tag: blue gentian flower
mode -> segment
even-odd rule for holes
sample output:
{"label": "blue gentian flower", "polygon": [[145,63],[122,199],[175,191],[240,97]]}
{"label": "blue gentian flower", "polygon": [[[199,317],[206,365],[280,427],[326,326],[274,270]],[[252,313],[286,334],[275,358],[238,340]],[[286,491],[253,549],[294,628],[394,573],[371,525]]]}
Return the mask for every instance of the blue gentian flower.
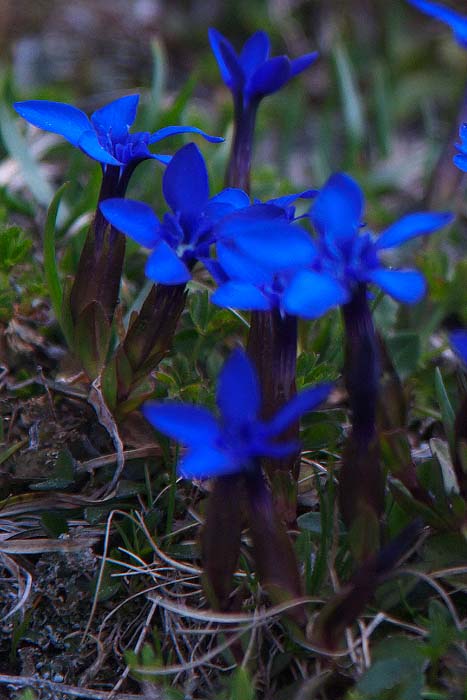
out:
{"label": "blue gentian flower", "polygon": [[190,269],[198,259],[207,258],[214,239],[214,226],[219,217],[229,212],[234,208],[243,206],[244,200],[237,192],[226,193],[224,197],[209,199],[209,186],[207,169],[203,157],[195,144],[187,144],[174,155],[163,176],[163,194],[173,213],[166,213],[161,222],[150,206],[144,203],[126,199],[108,199],[101,203],[100,208],[105,217],[114,227],[127,235],[141,245],[152,250],[146,265],[146,275],[154,281],[164,284],[182,284],[191,279]]}
{"label": "blue gentian flower", "polygon": [[265,205],[255,207],[227,216],[218,226],[217,256],[220,267],[216,279],[220,286],[211,299],[214,303],[241,309],[262,310],[278,307],[284,312],[308,318],[314,318],[324,313],[331,307],[348,301],[360,283],[371,283],[379,286],[398,301],[413,304],[422,298],[426,287],[424,277],[416,270],[395,270],[384,267],[380,258],[380,251],[396,247],[416,236],[427,234],[453,221],[451,213],[419,213],[408,215],[393,224],[376,239],[369,231],[363,231],[364,195],[358,184],[347,175],[339,173],[331,176],[315,200],[309,215],[319,237],[314,241],[305,230],[287,221],[281,211]]}
{"label": "blue gentian flower", "polygon": [[[345,302],[348,297],[347,289],[331,274],[311,269],[318,256],[318,249],[307,231],[297,225],[292,225],[294,220],[290,214],[291,196],[270,201],[275,203],[257,204],[222,219],[217,228],[216,260],[206,264],[218,286],[211,298],[212,302],[220,306],[247,310],[270,311],[277,308],[282,316],[288,313],[307,318],[317,318],[334,306]],[[307,279],[307,303],[297,311],[295,288],[302,280],[304,274]]]}
{"label": "blue gentian flower", "polygon": [[[380,258],[381,251],[394,248],[417,236],[428,234],[453,221],[453,215],[447,212],[435,213],[424,212],[411,214],[403,217],[388,228],[376,239],[370,231],[363,230],[364,196],[358,184],[347,175],[339,173],[331,176],[312,205],[310,218],[318,234],[317,244],[318,252],[312,267],[317,271],[333,275],[352,295],[360,284],[370,283],[378,286],[395,299],[405,303],[417,303],[423,296],[427,287],[423,275],[415,269],[390,269],[384,266]],[[312,292],[307,290],[307,277],[309,273],[305,271],[289,293],[291,303],[299,314],[301,306],[306,308],[308,295]]]}
{"label": "blue gentian flower", "polygon": [[249,38],[238,56],[230,42],[215,29],[209,29],[209,39],[223,79],[232,93],[234,105],[234,132],[231,151],[226,176],[226,184],[249,191],[252,153],[257,110],[262,98],[276,92],[292,78],[302,72],[316,60],[317,53],[310,53],[291,61],[287,56],[269,57],[270,47],[269,38],[265,32],[259,31]]}
{"label": "blue gentian flower", "polygon": [[299,393],[276,413],[269,421],[260,420],[261,396],[257,374],[251,362],[243,351],[236,349],[225,363],[219,378],[217,394],[217,403],[220,413],[219,419],[205,408],[172,402],[147,402],[142,411],[150,423],[162,432],[186,445],[189,451],[179,464],[179,473],[186,478],[202,479],[244,472],[255,468],[257,458],[268,456],[279,457],[294,453],[299,447],[296,441],[277,442],[285,428],[297,421],[302,414],[313,409],[326,398],[331,388],[331,384],[323,383]]}
{"label": "blue gentian flower", "polygon": [[426,14],[447,24],[451,29],[458,44],[463,48],[467,48],[467,15],[463,15],[447,7],[437,3],[426,0],[408,0],[409,3]]}
{"label": "blue gentian flower", "polygon": [[242,103],[244,108],[253,103],[257,103],[264,97],[278,91],[287,82],[315,62],[318,56],[317,52],[310,53],[291,61],[287,56],[269,57],[270,49],[270,43],[267,34],[262,31],[258,31],[249,38],[238,55],[230,42],[216,30],[211,28],[209,32],[209,40],[220,70],[223,81],[231,91],[236,103]]}
{"label": "blue gentian flower", "polygon": [[449,334],[449,340],[451,345],[457,354],[467,367],[467,330],[457,330],[453,331]]}
{"label": "blue gentian flower", "polygon": [[459,134],[461,142],[456,144],[456,148],[461,152],[452,158],[454,163],[462,172],[467,172],[467,123],[465,123],[460,126]]}
{"label": "blue gentian flower", "polygon": [[151,153],[148,147],[172,135],[183,133],[198,133],[210,142],[221,142],[222,138],[210,136],[196,127],[184,126],[171,126],[163,128],[153,133],[145,132],[130,133],[129,129],[135,120],[140,95],[131,95],[116,100],[93,113],[89,119],[84,112],[68,104],[43,100],[34,100],[15,103],[14,108],[24,119],[39,128],[61,135],[74,146],[79,148],[92,158],[105,166],[109,165],[123,168],[146,159],[155,159],[165,163],[170,162],[170,156]]}

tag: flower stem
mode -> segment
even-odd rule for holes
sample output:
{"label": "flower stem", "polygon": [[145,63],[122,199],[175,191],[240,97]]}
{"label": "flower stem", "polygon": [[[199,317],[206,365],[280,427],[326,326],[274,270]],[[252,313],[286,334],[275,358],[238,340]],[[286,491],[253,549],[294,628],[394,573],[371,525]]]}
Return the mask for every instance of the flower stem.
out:
{"label": "flower stem", "polygon": [[[269,312],[252,312],[250,328],[247,346],[247,350],[256,367],[262,391],[263,401],[263,417],[269,418],[296,394],[297,318],[290,315],[281,316],[279,310],[275,309]],[[297,482],[299,473],[298,453],[294,453],[284,458],[263,458],[262,464],[270,480],[274,500],[278,514],[286,524],[292,526],[296,519]],[[299,425],[297,421],[286,430],[280,438],[287,440],[298,440]]]}
{"label": "flower stem", "polygon": [[257,108],[257,104],[252,104],[245,108],[243,105],[237,102],[235,108],[234,133],[231,152],[225,180],[226,187],[235,187],[240,188],[249,193],[250,191],[250,178]]}
{"label": "flower stem", "polygon": [[[83,249],[81,253],[76,274],[70,291],[69,308],[74,330],[74,350],[81,360],[88,373],[95,374],[103,364],[107,355],[111,326],[118,301],[125,250],[125,236],[109,225],[99,208],[99,203],[110,197],[120,197],[124,195],[128,180],[126,176],[122,176],[119,167],[108,166],[104,172],[94,219],[89,229]],[[88,340],[84,337],[88,333]]]}
{"label": "flower stem", "polygon": [[153,285],[138,314],[132,319],[124,340],[115,353],[117,389],[117,406],[121,406],[128,398],[134,389],[138,388],[139,382],[146,379],[150,372],[154,370],[170,349],[177,324],[185,305],[186,297],[186,285],[162,285]]}
{"label": "flower stem", "polygon": [[[266,484],[258,461],[245,474],[246,491],[248,502],[250,531],[253,544],[254,557],[259,580],[268,592],[272,600],[276,603],[302,596],[303,592],[297,560],[291,541],[277,512],[271,493]],[[289,611],[290,619],[302,626],[306,621],[305,611],[302,605]]]}
{"label": "flower stem", "polygon": [[384,505],[384,487],[379,460],[379,443],[376,430],[376,415],[379,392],[380,362],[377,338],[370,309],[368,304],[366,284],[359,284],[350,301],[342,307],[345,332],[345,362],[344,375],[352,416],[352,434],[348,437],[344,450],[343,461],[340,473],[339,502],[344,521],[349,528],[351,545],[356,558],[361,561],[365,559],[379,547],[379,521]]}

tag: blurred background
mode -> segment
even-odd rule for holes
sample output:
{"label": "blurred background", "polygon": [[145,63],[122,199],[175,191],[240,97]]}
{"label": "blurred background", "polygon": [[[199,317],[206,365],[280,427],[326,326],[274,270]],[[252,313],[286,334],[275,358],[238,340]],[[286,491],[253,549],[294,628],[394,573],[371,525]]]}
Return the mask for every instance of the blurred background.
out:
{"label": "blurred background", "polygon": [[[216,26],[239,50],[247,37],[260,28],[270,33],[274,54],[286,53],[293,58],[318,48],[321,60],[278,94],[264,101],[259,116],[253,178],[254,193],[261,197],[296,188],[321,185],[333,170],[346,170],[358,178],[369,195],[388,195],[381,210],[383,219],[393,207],[405,211],[424,199],[431,205],[444,206],[457,190],[461,176],[451,165],[449,150],[441,171],[435,167],[447,143],[454,142],[467,72],[465,52],[455,44],[448,27],[420,13],[403,0],[239,0],[232,2],[189,0],[36,0],[0,0],[0,53],[4,101],[33,98],[53,99],[76,104],[88,113],[121,95],[136,91],[142,93],[143,114],[136,125],[150,130],[168,123],[190,123],[229,137],[232,112],[229,94],[222,82],[207,40],[207,27]],[[212,183],[220,185],[228,147],[212,153]],[[445,2],[461,12],[465,2]],[[378,207],[372,214],[378,220]]]}

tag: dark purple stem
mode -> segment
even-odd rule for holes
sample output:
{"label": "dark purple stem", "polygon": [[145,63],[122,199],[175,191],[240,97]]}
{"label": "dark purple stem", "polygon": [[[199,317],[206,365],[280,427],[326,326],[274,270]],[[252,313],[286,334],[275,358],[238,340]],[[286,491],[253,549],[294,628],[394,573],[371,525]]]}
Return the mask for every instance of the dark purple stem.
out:
{"label": "dark purple stem", "polygon": [[342,307],[345,331],[345,363],[344,374],[352,415],[352,432],[346,440],[340,473],[339,502],[344,521],[351,531],[352,548],[357,559],[363,561],[379,547],[379,521],[384,505],[384,486],[379,461],[379,446],[376,429],[376,415],[379,392],[380,362],[378,342],[368,302],[366,284],[359,283],[350,301]]}
{"label": "dark purple stem", "polygon": [[[274,602],[300,597],[303,593],[297,560],[292,543],[278,514],[270,491],[267,487],[258,459],[244,472],[249,514],[249,523],[258,578],[267,591]],[[302,626],[306,621],[304,606],[298,606],[289,612],[290,619]]]}
{"label": "dark purple stem", "polygon": [[353,436],[362,444],[367,444],[375,437],[376,427],[376,415],[379,387],[380,365],[378,343],[371,313],[368,303],[366,284],[359,284],[350,301],[342,307],[345,330],[345,379],[352,415]]}
{"label": "dark purple stem", "polygon": [[103,171],[103,176],[94,218],[89,230],[80,258],[70,297],[71,314],[75,323],[85,308],[94,302],[98,302],[102,307],[109,323],[111,324],[118,299],[125,249],[125,236],[109,225],[99,208],[99,204],[106,199],[113,197],[124,197],[130,175],[134,168],[130,166],[122,171],[120,167],[114,166],[107,166]]}
{"label": "dark purple stem", "polygon": [[244,107],[238,100],[235,105],[234,135],[228,167],[225,180],[225,185],[229,187],[235,187],[240,188],[249,193],[250,191],[250,178],[257,108],[258,104],[254,103]]}

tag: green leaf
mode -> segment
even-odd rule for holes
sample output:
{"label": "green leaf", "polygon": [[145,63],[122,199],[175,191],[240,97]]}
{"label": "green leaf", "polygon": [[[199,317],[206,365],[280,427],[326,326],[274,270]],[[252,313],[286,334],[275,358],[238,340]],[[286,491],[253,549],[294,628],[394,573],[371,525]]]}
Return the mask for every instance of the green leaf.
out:
{"label": "green leaf", "polygon": [[41,521],[44,528],[52,537],[57,538],[61,535],[67,533],[69,529],[67,520],[63,513],[55,511],[46,511],[41,516]]}
{"label": "green leaf", "polygon": [[195,294],[192,297],[189,311],[193,322],[199,333],[203,334],[206,330],[210,319],[212,306],[210,306],[209,299],[209,295],[207,291],[203,291]]}
{"label": "green leaf", "polygon": [[20,227],[16,226],[5,226],[0,229],[0,269],[7,274],[17,265],[24,262],[32,246],[32,241],[28,238],[26,238],[24,233]]}
{"label": "green leaf", "polygon": [[448,441],[451,447],[454,445],[454,432],[455,414],[448,396],[441,373],[438,367],[435,368],[435,388],[437,400],[441,410],[442,420]]}
{"label": "green leaf", "polygon": [[63,328],[62,319],[63,291],[58,272],[56,257],[55,238],[55,230],[58,211],[61,199],[65,191],[68,187],[70,183],[64,183],[55,194],[48,209],[44,232],[43,252],[44,258],[44,271],[52,306],[57,320]]}
{"label": "green leaf", "polygon": [[42,482],[30,485],[30,489],[43,491],[52,490],[60,490],[68,487],[74,482],[75,462],[70,452],[66,449],[59,453],[52,473],[50,477]]}
{"label": "green leaf", "polygon": [[386,342],[389,353],[398,375],[403,380],[412,375],[416,370],[420,361],[421,351],[421,344],[419,334],[411,331],[401,331],[388,338]]}
{"label": "green leaf", "polygon": [[34,197],[40,205],[47,206],[52,199],[53,195],[53,191],[50,184],[46,179],[32,153],[30,146],[20,132],[10,110],[2,99],[0,106],[0,130],[2,138],[7,149],[10,154],[18,163],[25,181]]}
{"label": "green leaf", "polygon": [[250,675],[246,669],[242,667],[238,667],[232,675],[231,682],[230,700],[254,700],[256,694]]}
{"label": "green leaf", "polygon": [[438,438],[432,438],[430,441],[430,448],[437,459],[439,464],[446,494],[450,495],[452,493],[459,494],[459,486],[452,461],[448,444],[444,441]]}
{"label": "green leaf", "polygon": [[150,87],[150,98],[149,107],[147,111],[147,118],[148,130],[152,130],[159,114],[166,85],[167,73],[167,59],[165,49],[161,41],[157,38],[151,41],[152,66],[153,66],[151,86]]}
{"label": "green leaf", "polygon": [[337,44],[334,49],[333,53],[337,74],[338,83],[344,117],[344,121],[351,148],[354,149],[363,143],[365,135],[365,123],[363,107],[353,67],[348,53],[345,47],[341,44]]}
{"label": "green leaf", "polygon": [[386,646],[381,644],[373,664],[357,683],[353,693],[354,700],[420,700],[424,682],[424,669],[426,662],[421,651],[421,645],[402,636],[387,641],[394,641]]}
{"label": "green leaf", "polygon": [[78,317],[75,327],[74,343],[73,348],[82,362],[84,368],[91,379],[96,378],[105,361],[108,350],[111,330],[111,327],[101,304],[97,301],[93,301],[85,307]]}

